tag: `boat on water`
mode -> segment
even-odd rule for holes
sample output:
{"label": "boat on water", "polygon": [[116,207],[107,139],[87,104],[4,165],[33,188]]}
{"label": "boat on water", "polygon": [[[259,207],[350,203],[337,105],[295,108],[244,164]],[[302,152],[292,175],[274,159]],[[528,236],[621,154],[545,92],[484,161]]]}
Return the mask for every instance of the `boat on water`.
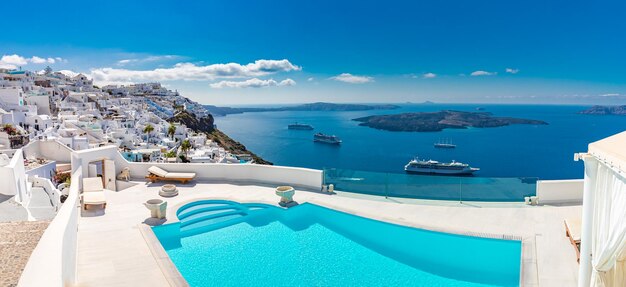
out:
{"label": "boat on water", "polygon": [[338,137],[334,135],[326,135],[322,133],[316,133],[314,136],[314,142],[326,143],[331,144],[337,144],[337,145],[342,143],[342,140]]}
{"label": "boat on water", "polygon": [[448,163],[444,163],[433,160],[422,160],[415,158],[405,165],[405,171],[409,173],[439,174],[448,175],[468,175],[474,173],[480,169],[471,167],[467,164],[454,161]]}
{"label": "boat on water", "polygon": [[456,148],[456,145],[451,143],[451,141],[449,140],[440,140],[439,142],[435,143],[434,142],[434,147],[437,148]]}
{"label": "boat on water", "polygon": [[298,123],[296,121],[296,123],[288,125],[288,129],[293,130],[313,130],[314,128],[314,127],[308,124],[304,124]]}

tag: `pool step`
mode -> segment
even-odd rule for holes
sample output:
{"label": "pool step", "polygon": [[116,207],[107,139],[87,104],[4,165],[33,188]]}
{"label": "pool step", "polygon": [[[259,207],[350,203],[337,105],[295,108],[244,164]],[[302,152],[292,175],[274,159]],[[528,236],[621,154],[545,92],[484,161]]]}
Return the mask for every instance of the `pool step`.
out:
{"label": "pool step", "polygon": [[210,221],[211,222],[215,221],[217,222],[221,221],[220,218],[227,217],[234,215],[241,217],[245,215],[244,211],[234,209],[233,210],[229,210],[217,213],[213,212],[205,213],[198,213],[183,220],[181,220],[181,228],[200,222],[206,222]]}
{"label": "pool step", "polygon": [[223,211],[242,210],[235,207],[229,205],[215,206],[210,206],[198,205],[178,213],[177,217],[181,221],[187,219],[191,219],[198,216],[198,215],[215,213],[219,213]]}
{"label": "pool step", "polygon": [[181,236],[188,236],[210,231],[222,228],[236,224],[245,221],[245,216],[240,213],[226,213],[219,217],[207,218],[204,220],[189,224],[185,226],[181,226],[180,230]]}
{"label": "pool step", "polygon": [[180,231],[182,236],[188,236],[221,228],[243,222],[250,213],[255,213],[272,207],[266,204],[246,203],[242,204],[234,202],[219,200],[205,200],[186,205],[177,211],[177,216],[180,222]]}

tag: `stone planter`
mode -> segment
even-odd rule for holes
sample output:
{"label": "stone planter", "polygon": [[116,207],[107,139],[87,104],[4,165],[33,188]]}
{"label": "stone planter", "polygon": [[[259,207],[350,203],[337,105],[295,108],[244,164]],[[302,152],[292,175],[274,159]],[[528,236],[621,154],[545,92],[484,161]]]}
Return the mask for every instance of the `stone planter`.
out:
{"label": "stone planter", "polygon": [[144,206],[149,209],[151,213],[151,217],[154,218],[162,219],[166,217],[167,204],[168,203],[160,199],[151,199],[144,203]]}
{"label": "stone planter", "polygon": [[162,186],[160,192],[159,190],[159,195],[165,197],[172,197],[178,195],[178,191],[176,185],[172,184],[166,184]]}
{"label": "stone planter", "polygon": [[278,186],[275,191],[276,195],[280,196],[281,198],[279,204],[280,205],[284,207],[289,207],[296,204],[293,200],[293,197],[295,193],[295,189],[293,187],[289,186]]}

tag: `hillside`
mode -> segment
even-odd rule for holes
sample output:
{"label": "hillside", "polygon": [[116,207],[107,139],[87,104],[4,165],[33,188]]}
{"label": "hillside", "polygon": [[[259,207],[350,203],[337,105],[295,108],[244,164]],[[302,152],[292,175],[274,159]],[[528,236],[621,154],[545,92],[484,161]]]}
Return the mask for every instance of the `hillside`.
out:
{"label": "hillside", "polygon": [[239,142],[234,140],[227,135],[215,128],[214,127],[214,119],[212,115],[201,118],[196,117],[195,115],[186,111],[184,111],[179,113],[167,120],[169,123],[178,122],[184,124],[189,128],[197,132],[203,132],[207,134],[207,138],[217,143],[227,151],[233,154],[250,154],[254,160],[255,163],[261,164],[272,165],[272,163],[261,158],[247,149],[244,145]]}

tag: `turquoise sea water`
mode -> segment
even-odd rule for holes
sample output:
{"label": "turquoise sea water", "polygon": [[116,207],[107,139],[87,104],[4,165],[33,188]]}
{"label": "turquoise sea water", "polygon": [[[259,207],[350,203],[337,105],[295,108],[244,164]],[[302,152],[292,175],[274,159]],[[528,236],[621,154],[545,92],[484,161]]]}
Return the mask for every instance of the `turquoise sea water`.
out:
{"label": "turquoise sea water", "polygon": [[[155,234],[163,243],[168,255],[191,286],[519,286],[521,243],[517,241],[487,239],[434,232],[394,225],[351,215],[309,204],[304,204],[286,211],[274,207],[244,212],[240,220],[235,221],[230,217],[231,224],[222,228],[198,233],[187,230],[182,238],[175,225],[155,227]],[[206,216],[214,223],[218,217],[213,209]],[[200,209],[194,206],[196,219]],[[180,221],[185,226],[185,218]]]}
{"label": "turquoise sea water", "polygon": [[[588,106],[563,106],[451,104],[415,105],[405,104],[401,109],[393,110],[346,112],[275,112],[247,113],[215,118],[217,127],[262,157],[279,165],[315,168],[320,169],[326,167],[381,172],[402,173],[404,165],[415,156],[443,161],[457,160],[482,169],[475,175],[483,177],[537,177],[541,179],[558,179],[583,178],[583,163],[573,161],[573,153],[586,151],[589,143],[626,130],[626,116],[605,116],[583,115],[576,113]],[[467,111],[475,111],[478,106],[498,116],[528,118],[547,121],[550,125],[516,125],[494,128],[447,129],[441,132],[392,132],[363,127],[350,119],[377,114],[392,114],[405,112],[436,111],[447,109]],[[344,142],[340,147],[336,146],[314,143],[311,136],[317,131],[340,136]],[[287,125],[296,121],[313,125],[314,131],[287,130]],[[435,149],[432,144],[444,138],[458,145],[456,149]]]}

